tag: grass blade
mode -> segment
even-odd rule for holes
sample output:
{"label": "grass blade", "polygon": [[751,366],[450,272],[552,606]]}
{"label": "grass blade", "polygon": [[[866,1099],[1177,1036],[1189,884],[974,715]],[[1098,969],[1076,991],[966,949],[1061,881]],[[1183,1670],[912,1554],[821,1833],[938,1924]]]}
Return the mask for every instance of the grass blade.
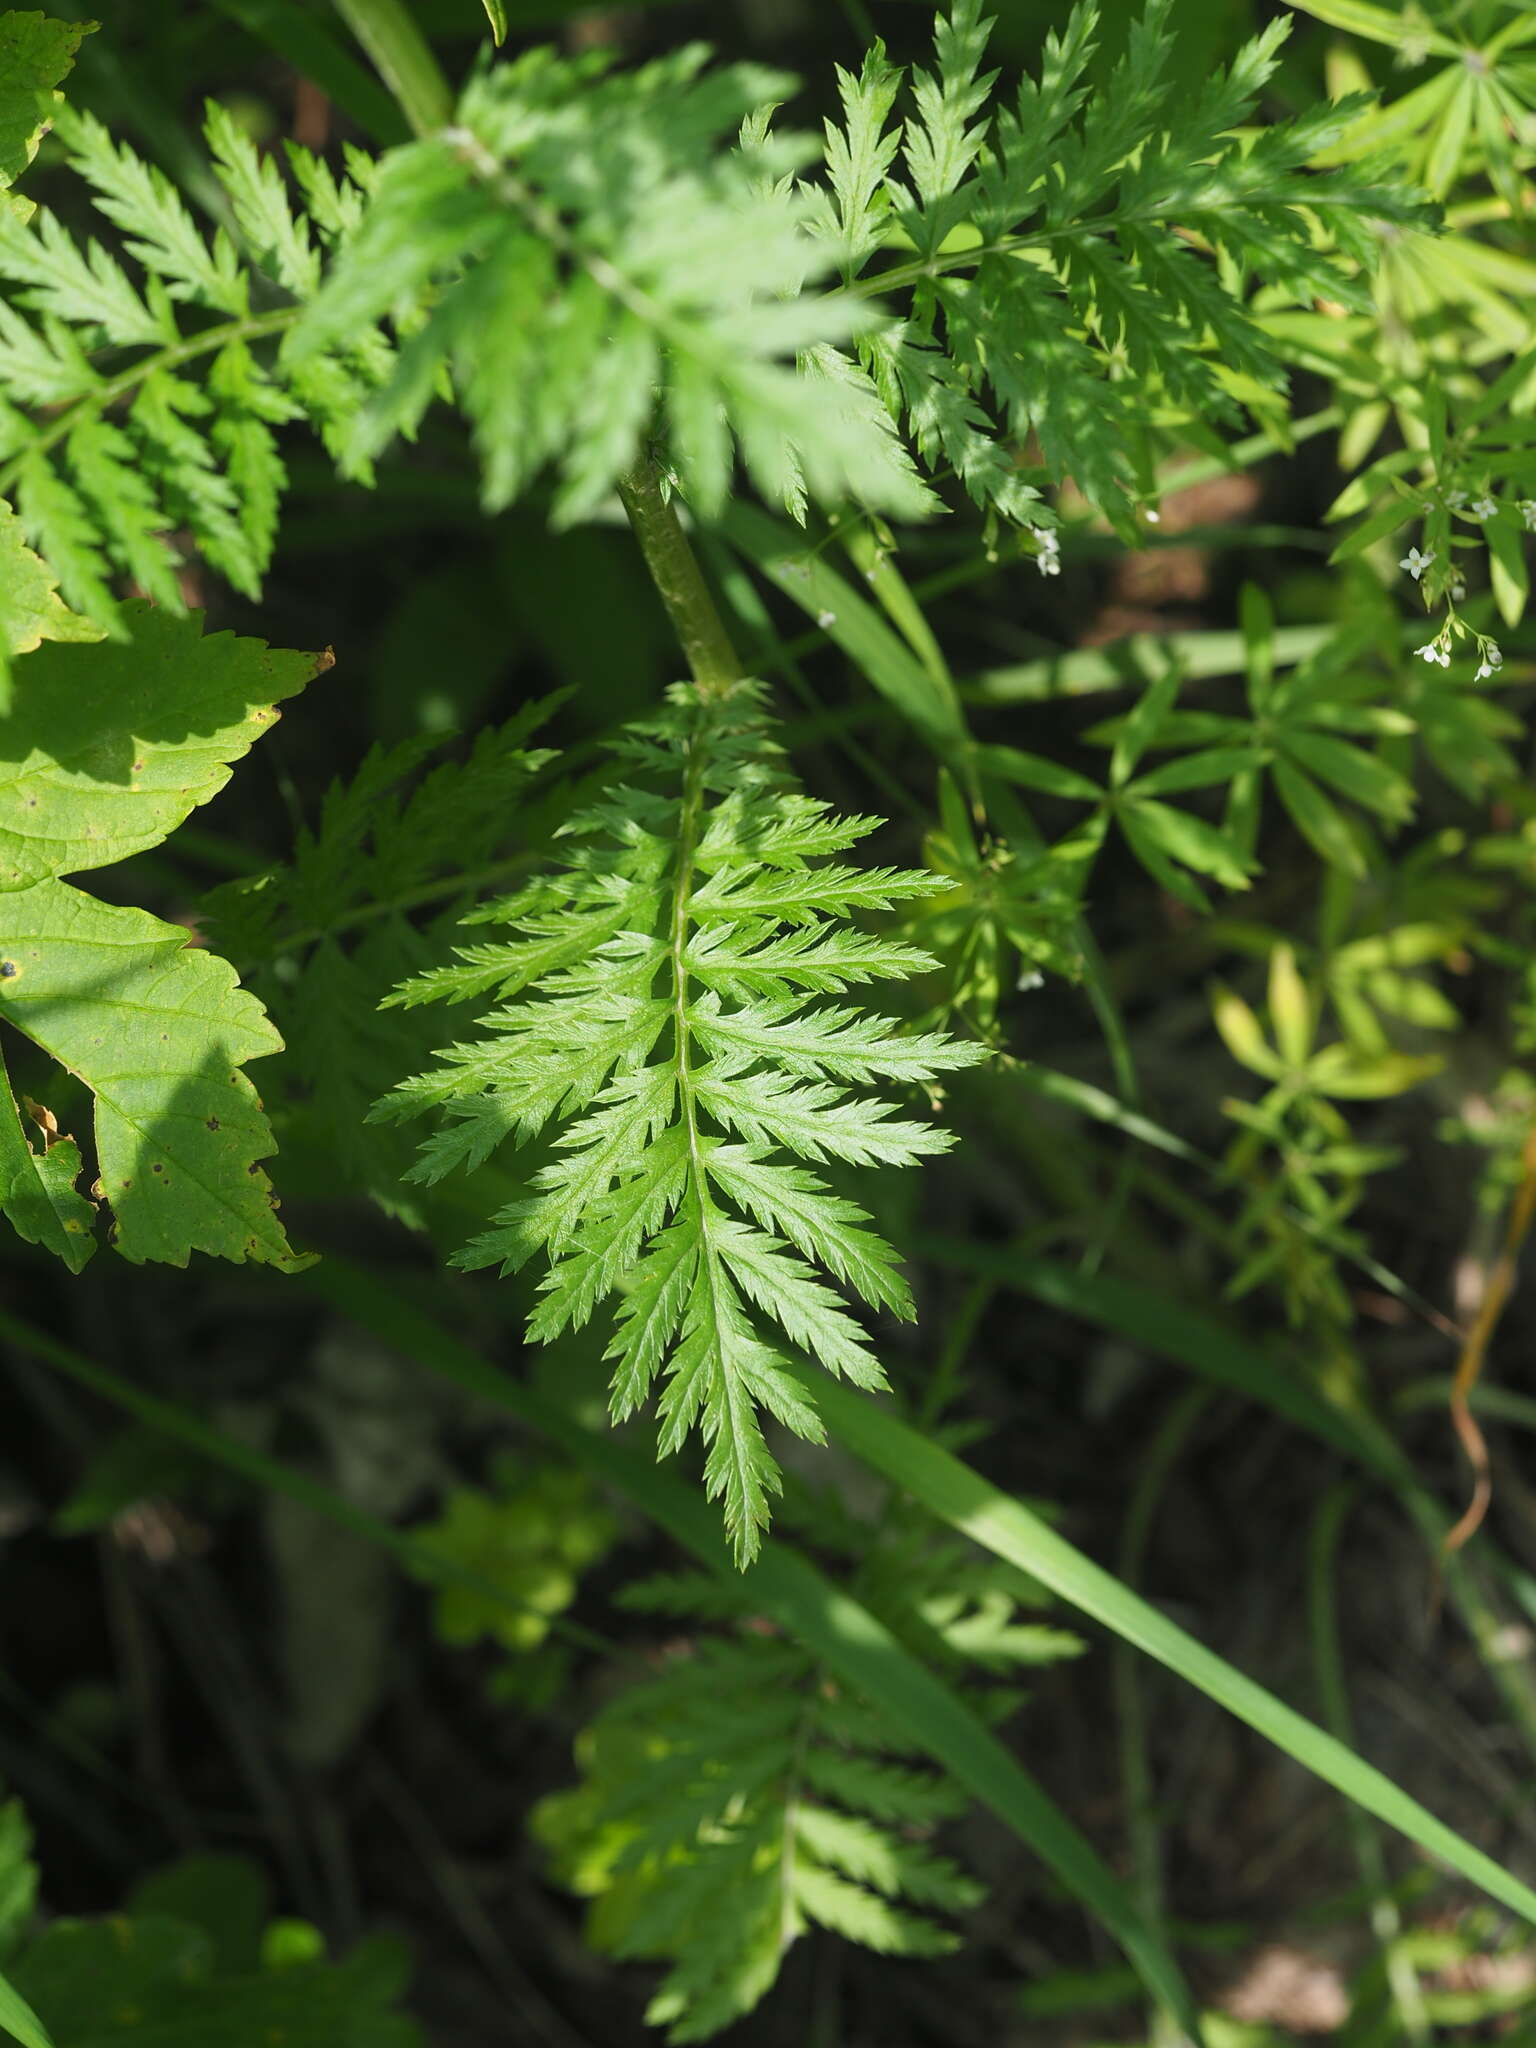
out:
{"label": "grass blade", "polygon": [[1169,1621],[1018,1502],[876,1404],[834,1382],[817,1382],[816,1393],[830,1436],[970,1539],[1035,1577],[1060,1598],[1184,1678],[1308,1769],[1523,1918],[1536,1924],[1536,1894],[1420,1805],[1362,1758]]}

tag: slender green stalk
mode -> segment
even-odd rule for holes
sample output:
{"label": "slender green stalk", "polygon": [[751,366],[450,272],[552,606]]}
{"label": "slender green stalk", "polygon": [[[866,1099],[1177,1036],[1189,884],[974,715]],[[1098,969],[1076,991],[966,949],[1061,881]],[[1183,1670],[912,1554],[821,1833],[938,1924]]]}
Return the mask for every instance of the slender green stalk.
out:
{"label": "slender green stalk", "polygon": [[[1536,1892],[1412,1798],[1376,1768],[1211,1651],[1078,1550],[1023,1504],[880,1407],[874,1399],[818,1375],[815,1394],[829,1432],[857,1459],[909,1493],[940,1520],[1042,1583],[1048,1590],[1192,1684],[1309,1770],[1535,1926]],[[810,1383],[815,1368],[792,1366],[801,1383]]]}
{"label": "slender green stalk", "polygon": [[[1156,1791],[1151,1772],[1142,1657],[1126,1643],[1117,1639],[1113,1650],[1112,1681],[1117,1713],[1117,1736],[1132,1865],[1131,1892],[1149,1925],[1163,1932],[1163,1889]],[[1212,1398],[1209,1388],[1197,1386],[1187,1389],[1172,1405],[1141,1461],[1122,1531],[1117,1567],[1122,1583],[1138,1590],[1153,1519],[1171,1473],[1195,1425]],[[1150,2038],[1154,2048],[1165,2048],[1178,2037],[1177,2018],[1161,2005],[1155,2009]]]}
{"label": "slender green stalk", "polygon": [[[1340,1741],[1354,1747],[1355,1737],[1338,1631],[1335,1562],[1341,1528],[1360,1491],[1357,1482],[1335,1485],[1314,1516],[1309,1547],[1308,1602],[1314,1666],[1323,1721]],[[1422,2044],[1431,2038],[1421,1988],[1411,1960],[1397,1945],[1402,1931],[1401,1915],[1390,1888],[1378,1825],[1368,1813],[1351,1803],[1345,1807],[1345,1817],[1364,1887],[1370,1898],[1371,1925],[1382,1950],[1387,1983],[1407,2039]]]}
{"label": "slender green stalk", "polygon": [[422,137],[448,125],[454,106],[452,90],[426,40],[402,0],[335,0],[336,7],[369,57],[415,134]]}
{"label": "slender green stalk", "polygon": [[701,695],[714,698],[742,677],[743,670],[674,506],[662,491],[660,475],[648,454],[618,483],[619,494],[656,589],[664,604]]}

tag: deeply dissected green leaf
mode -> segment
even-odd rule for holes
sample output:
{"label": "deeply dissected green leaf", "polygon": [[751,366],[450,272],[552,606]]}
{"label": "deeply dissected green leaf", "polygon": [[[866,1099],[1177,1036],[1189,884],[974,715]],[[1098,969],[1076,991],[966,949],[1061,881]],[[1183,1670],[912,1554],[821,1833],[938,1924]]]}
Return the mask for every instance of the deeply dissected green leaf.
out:
{"label": "deeply dissected green leaf", "polygon": [[824,1271],[875,1305],[906,1308],[889,1253],[859,1207],[837,1196],[813,1168],[823,1162],[906,1164],[947,1149],[949,1137],[865,1091],[973,1064],[984,1049],[934,1033],[904,1038],[889,1019],[812,1003],[813,994],[927,964],[924,954],[843,930],[853,914],[939,893],[944,884],[929,874],[857,866],[836,857],[874,829],[872,818],[843,818],[784,783],[754,682],[705,698],[679,686],[664,714],[621,736],[627,782],[567,825],[568,869],[476,914],[515,934],[405,985],[397,1001],[500,991],[478,1039],[459,1044],[378,1106],[384,1116],[445,1112],[416,1172],[428,1184],[553,1127],[558,1140],[527,1190],[458,1256],[464,1266],[547,1265],[530,1331],[543,1342],[584,1324],[615,1293],[613,1409],[620,1420],[659,1389],[662,1450],[676,1451],[696,1429],[710,1448],[705,1472],[744,1563],[755,1553],[779,1476],[759,1423],[760,1408],[803,1437],[820,1438],[814,1410],[788,1382],[785,1357],[801,1351],[866,1385],[882,1379],[861,1330]]}
{"label": "deeply dissected green leaf", "polygon": [[[776,1976],[787,1947],[814,1923],[887,1954],[938,1954],[956,1941],[941,1915],[964,1914],[981,1889],[930,1842],[934,1827],[964,1802],[958,1786],[922,1767],[904,1727],[884,1715],[878,1695],[850,1699],[806,1646],[756,1632],[757,1574],[730,1584],[690,1572],[627,1587],[622,1604],[645,1613],[731,1626],[614,1699],[577,1741],[582,1783],[543,1802],[534,1819],[564,1881],[594,1899],[587,1927],[593,1943],[622,1957],[657,1958],[670,1966],[649,2013],[677,2043],[706,2038],[754,2005]],[[898,1636],[915,1634],[948,1664],[975,1661],[978,1678],[1074,1653],[1074,1638],[1016,1620],[1020,1580],[999,1579],[910,1516],[888,1517],[884,1529],[833,1514],[803,1496],[792,1504],[806,1537],[848,1558],[863,1599]]]}

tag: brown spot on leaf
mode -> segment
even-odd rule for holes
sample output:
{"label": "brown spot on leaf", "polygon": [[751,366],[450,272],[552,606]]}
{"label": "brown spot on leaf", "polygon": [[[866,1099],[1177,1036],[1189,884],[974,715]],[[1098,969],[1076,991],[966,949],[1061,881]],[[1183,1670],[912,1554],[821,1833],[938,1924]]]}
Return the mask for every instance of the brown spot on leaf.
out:
{"label": "brown spot on leaf", "polygon": [[206,1121],[206,1127],[209,1131],[216,1132],[221,1128],[218,1117],[210,1116]]}

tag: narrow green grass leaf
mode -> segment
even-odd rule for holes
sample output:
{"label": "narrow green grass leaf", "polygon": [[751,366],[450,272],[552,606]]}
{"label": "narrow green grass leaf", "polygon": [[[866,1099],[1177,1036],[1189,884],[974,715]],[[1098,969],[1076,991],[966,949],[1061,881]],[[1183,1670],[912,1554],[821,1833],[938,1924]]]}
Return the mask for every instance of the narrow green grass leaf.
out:
{"label": "narrow green grass leaf", "polygon": [[24,2048],[54,2048],[51,2037],[34,2011],[4,1977],[0,1975],[0,2026]]}
{"label": "narrow green grass leaf", "polygon": [[720,526],[726,540],[754,567],[821,626],[868,680],[942,756],[962,751],[970,745],[964,717],[954,686],[921,660],[863,597],[816,552],[801,531],[738,501],[730,507]]}
{"label": "narrow green grass leaf", "polygon": [[[1141,665],[1149,654],[1163,650],[1189,681],[1244,673],[1248,653],[1241,631],[1176,633],[1160,636],[1136,635],[1106,648],[1081,649],[1019,665],[986,670],[961,687],[962,697],[989,704],[1036,702],[1131,687],[1145,675]],[[1304,625],[1278,628],[1273,637],[1273,656],[1277,669],[1292,668],[1318,651],[1337,631],[1332,625]]]}
{"label": "narrow green grass leaf", "polygon": [[1133,1593],[1022,1505],[871,1400],[835,1384],[820,1386],[821,1406],[830,1431],[841,1444],[967,1537],[1033,1576],[1057,1596],[1185,1679],[1309,1770],[1526,1920],[1536,1924],[1536,1893],[1438,1819],[1362,1758],[1211,1651]]}
{"label": "narrow green grass leaf", "polygon": [[294,0],[214,0],[219,9],[255,39],[265,44],[302,76],[314,82],[369,138],[389,146],[405,140],[410,130],[389,95],[350,54],[318,13]]}

